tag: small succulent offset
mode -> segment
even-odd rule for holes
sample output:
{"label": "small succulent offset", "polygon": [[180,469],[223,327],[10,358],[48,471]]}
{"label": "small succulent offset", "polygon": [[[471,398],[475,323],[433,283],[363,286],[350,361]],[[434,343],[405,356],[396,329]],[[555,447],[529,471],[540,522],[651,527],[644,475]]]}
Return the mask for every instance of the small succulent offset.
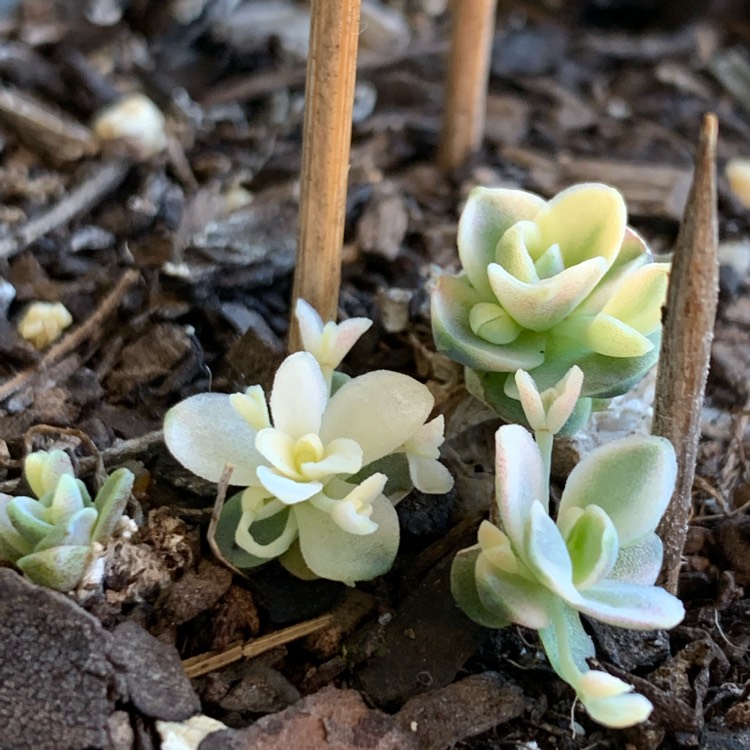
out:
{"label": "small succulent offset", "polygon": [[110,475],[93,501],[83,483],[76,479],[71,461],[63,450],[31,452],[25,460],[24,471],[28,483],[37,498],[0,494],[0,559],[14,564],[33,582],[64,592],[74,589],[81,580],[95,550],[95,543],[105,544],[112,535],[127,503],[134,481],[133,472],[121,467]]}
{"label": "small succulent offset", "polygon": [[354,583],[383,574],[392,566],[399,542],[399,524],[393,503],[412,485],[426,493],[446,493],[454,481],[437,459],[444,438],[442,415],[426,423],[435,401],[426,386],[403,374],[379,370],[350,379],[335,369],[372,321],[356,317],[340,324],[324,323],[310,305],[300,300],[296,310],[304,349],[284,359],[275,376],[268,404],[261,385],[231,395],[207,393],[193,396],[171,408],[164,421],[165,443],[177,460],[196,475],[218,483],[227,465],[232,467],[231,484],[246,488],[225,503],[214,537],[227,561],[243,570],[276,558],[295,574]]}
{"label": "small succulent offset", "polygon": [[570,472],[554,522],[549,511],[549,435],[565,422],[576,401],[581,376],[570,373],[556,390],[558,396],[539,394],[528,373],[517,373],[516,379],[528,420],[535,429],[536,442],[522,425],[502,426],[496,433],[496,513],[499,525],[484,520],[478,531],[478,544],[457,554],[452,570],[452,589],[459,606],[474,620],[488,627],[501,627],[513,623],[537,630],[553,669],[574,688],[580,701],[594,720],[612,727],[626,727],[645,720],[653,709],[649,701],[626,683],[602,671],[590,669],[587,660],[595,655],[593,642],[582,627],[580,613],[615,626],[638,629],[671,628],[685,615],[681,601],[654,584],[662,562],[662,544],[655,531],[672,493],[677,472],[673,445],[661,437],[635,435],[611,442],[592,451]]}
{"label": "small succulent offset", "polygon": [[441,277],[432,296],[433,332],[437,348],[467,367],[467,387],[508,421],[524,422],[512,373],[519,369],[528,370],[542,389],[552,387],[572,365],[578,365],[584,373],[583,397],[564,432],[573,433],[589,415],[592,397],[607,398],[620,395],[636,384],[657,360],[661,330],[660,313],[668,282],[669,264],[655,262],[643,239],[627,225],[626,207],[620,192],[606,185],[593,183],[571,186],[547,202],[533,193],[508,189],[475,188],[470,195],[458,225],[458,248],[463,274]]}

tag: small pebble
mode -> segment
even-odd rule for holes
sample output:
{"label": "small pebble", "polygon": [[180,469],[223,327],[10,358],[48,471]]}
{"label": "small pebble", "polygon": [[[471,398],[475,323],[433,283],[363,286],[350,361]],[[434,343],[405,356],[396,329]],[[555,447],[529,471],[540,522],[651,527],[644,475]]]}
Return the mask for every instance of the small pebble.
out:
{"label": "small pebble", "polygon": [[63,330],[70,326],[73,320],[71,314],[62,303],[34,302],[27,307],[18,323],[17,329],[20,336],[29,341],[38,350],[42,350],[58,339],[62,334]]}

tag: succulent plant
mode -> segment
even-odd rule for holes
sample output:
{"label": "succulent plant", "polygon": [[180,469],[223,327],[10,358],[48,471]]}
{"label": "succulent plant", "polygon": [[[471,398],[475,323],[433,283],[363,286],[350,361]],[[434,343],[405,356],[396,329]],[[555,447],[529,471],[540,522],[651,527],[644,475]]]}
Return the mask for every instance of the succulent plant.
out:
{"label": "succulent plant", "polygon": [[443,417],[427,421],[435,401],[427,387],[410,377],[396,372],[376,371],[350,379],[334,370],[371,321],[365,319],[323,324],[316,312],[302,301],[297,310],[305,350],[286,357],[276,373],[268,404],[261,385],[233,395],[209,393],[193,396],[171,408],[164,421],[165,443],[177,460],[195,474],[218,483],[227,465],[232,466],[231,483],[246,488],[224,504],[215,538],[227,561],[239,568],[251,568],[277,558],[294,573],[353,583],[385,573],[393,563],[399,542],[398,520],[393,503],[411,484],[426,493],[446,493],[454,484],[449,472],[437,461],[443,438]]}
{"label": "succulent plant", "polygon": [[471,392],[494,408],[507,421],[524,422],[512,373],[519,369],[530,372],[542,389],[552,387],[573,364],[584,372],[583,403],[565,431],[574,431],[589,414],[591,398],[607,398],[624,393],[638,381],[657,360],[661,329],[660,312],[667,288],[669,264],[656,262],[642,238],[626,224],[626,207],[620,192],[604,184],[576,184],[546,202],[534,193],[505,189],[475,188],[470,195],[458,226],[458,249],[463,271],[459,276],[441,276],[431,298],[433,331],[437,348],[468,368],[466,382]]}
{"label": "succulent plant", "polygon": [[94,543],[105,544],[112,534],[125,508],[133,483],[133,474],[127,469],[119,469],[110,475],[93,501],[83,483],[75,477],[71,460],[63,450],[33,452],[25,459],[24,470],[27,481],[36,497],[0,495],[0,559],[13,563],[32,581],[60,591],[70,591],[78,585],[92,556]]}
{"label": "succulent plant", "polygon": [[590,670],[586,659],[595,656],[593,643],[581,624],[580,613],[615,626],[640,629],[670,628],[684,617],[682,602],[654,584],[662,562],[662,543],[654,531],[669,502],[677,475],[674,448],[665,438],[635,435],[605,444],[591,452],[571,472],[560,500],[556,523],[549,514],[549,451],[541,437],[562,424],[575,403],[576,373],[556,387],[557,397],[547,399],[546,418],[543,400],[528,375],[517,377],[529,421],[537,425],[537,441],[520,425],[504,425],[496,433],[496,511],[499,524],[484,520],[478,531],[478,544],[457,554],[452,569],[452,589],[457,602],[471,618],[488,627],[501,627],[513,623],[538,630],[543,645],[554,670],[573,687],[591,716],[599,722],[616,728],[644,721],[653,707],[645,697],[632,693],[630,685],[605,673]]}

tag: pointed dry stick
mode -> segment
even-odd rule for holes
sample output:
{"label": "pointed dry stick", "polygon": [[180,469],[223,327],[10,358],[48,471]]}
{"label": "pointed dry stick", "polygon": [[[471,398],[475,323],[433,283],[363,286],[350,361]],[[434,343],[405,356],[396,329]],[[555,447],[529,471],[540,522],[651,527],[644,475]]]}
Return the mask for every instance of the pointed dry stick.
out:
{"label": "pointed dry stick", "polygon": [[[341,274],[341,251],[343,240],[347,183],[349,164],[353,104],[359,29],[360,0],[313,0],[311,10],[310,50],[308,59],[302,160],[300,221],[297,256],[292,299],[292,310],[301,297],[313,306],[325,321],[336,320]],[[296,318],[292,314],[289,345],[290,352],[301,348]]]}
{"label": "pointed dry stick", "polygon": [[718,294],[717,225],[715,152],[718,126],[716,116],[708,113],[704,119],[696,160],[693,181],[676,244],[666,305],[665,319],[656,388],[652,433],[668,438],[676,448],[678,472],[675,490],[658,530],[664,544],[664,558],[659,581],[672,593],[676,593],[681,560],[691,508],[691,495],[700,431],[701,412],[708,370]]}
{"label": "pointed dry stick", "polygon": [[445,170],[452,170],[462,165],[470,154],[480,147],[484,132],[487,87],[497,0],[454,0],[448,75],[446,88],[442,127],[438,153],[438,165]]}

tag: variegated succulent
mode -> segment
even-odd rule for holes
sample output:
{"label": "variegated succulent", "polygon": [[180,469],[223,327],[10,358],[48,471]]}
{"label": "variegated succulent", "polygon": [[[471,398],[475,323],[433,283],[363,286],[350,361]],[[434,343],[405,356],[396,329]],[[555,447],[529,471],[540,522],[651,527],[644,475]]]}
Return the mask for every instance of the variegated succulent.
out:
{"label": "variegated succulent", "polygon": [[76,478],[70,458],[63,450],[33,452],[25,459],[24,470],[27,481],[36,497],[0,495],[0,559],[14,563],[31,581],[61,591],[70,591],[78,585],[92,556],[95,543],[106,544],[123,513],[133,485],[133,473],[123,467],[110,475],[93,501],[82,481]]}
{"label": "variegated succulent", "polygon": [[560,500],[556,522],[549,513],[549,437],[565,420],[576,401],[575,376],[566,378],[546,404],[530,377],[517,376],[528,418],[535,426],[536,440],[520,425],[501,426],[496,435],[496,524],[485,520],[479,528],[478,544],[457,554],[452,570],[452,588],[459,605],[475,621],[492,628],[513,623],[538,630],[544,648],[555,671],[572,686],[592,718],[611,727],[629,726],[647,719],[652,707],[646,697],[633,693],[630,685],[608,674],[590,669],[587,660],[595,655],[593,643],[581,624],[580,613],[612,625],[640,629],[672,628],[684,617],[682,602],[654,584],[662,562],[662,543],[654,531],[669,502],[677,475],[673,445],[663,438],[635,434],[592,450],[571,472]]}
{"label": "variegated succulent", "polygon": [[435,401],[427,387],[407,375],[381,370],[350,379],[334,370],[371,321],[363,318],[325,324],[311,307],[301,300],[296,309],[305,350],[288,356],[277,370],[268,404],[261,385],[233,395],[205,393],[189,398],[169,410],[163,428],[168,449],[188,470],[217,483],[227,465],[232,466],[231,484],[246,488],[225,503],[215,537],[227,561],[244,570],[278,558],[291,571],[304,577],[315,576],[352,583],[385,573],[393,563],[399,543],[399,525],[393,503],[413,485],[425,493],[445,493],[454,483],[447,469],[437,461],[443,438],[443,417],[427,421]]}
{"label": "variegated succulent", "polygon": [[669,264],[655,261],[643,239],[627,225],[626,206],[620,193],[609,186],[591,183],[573,186],[546,202],[533,193],[508,189],[474,188],[458,223],[458,251],[463,270],[459,276],[441,276],[432,297],[433,332],[437,348],[468,368],[466,381],[470,391],[494,408],[507,421],[524,422],[513,374],[518,368],[530,372],[542,389],[550,387],[574,364],[584,372],[583,399],[565,431],[574,431],[589,414],[591,397],[607,398],[624,393],[638,381],[657,360],[661,330],[660,313],[668,281]]}

